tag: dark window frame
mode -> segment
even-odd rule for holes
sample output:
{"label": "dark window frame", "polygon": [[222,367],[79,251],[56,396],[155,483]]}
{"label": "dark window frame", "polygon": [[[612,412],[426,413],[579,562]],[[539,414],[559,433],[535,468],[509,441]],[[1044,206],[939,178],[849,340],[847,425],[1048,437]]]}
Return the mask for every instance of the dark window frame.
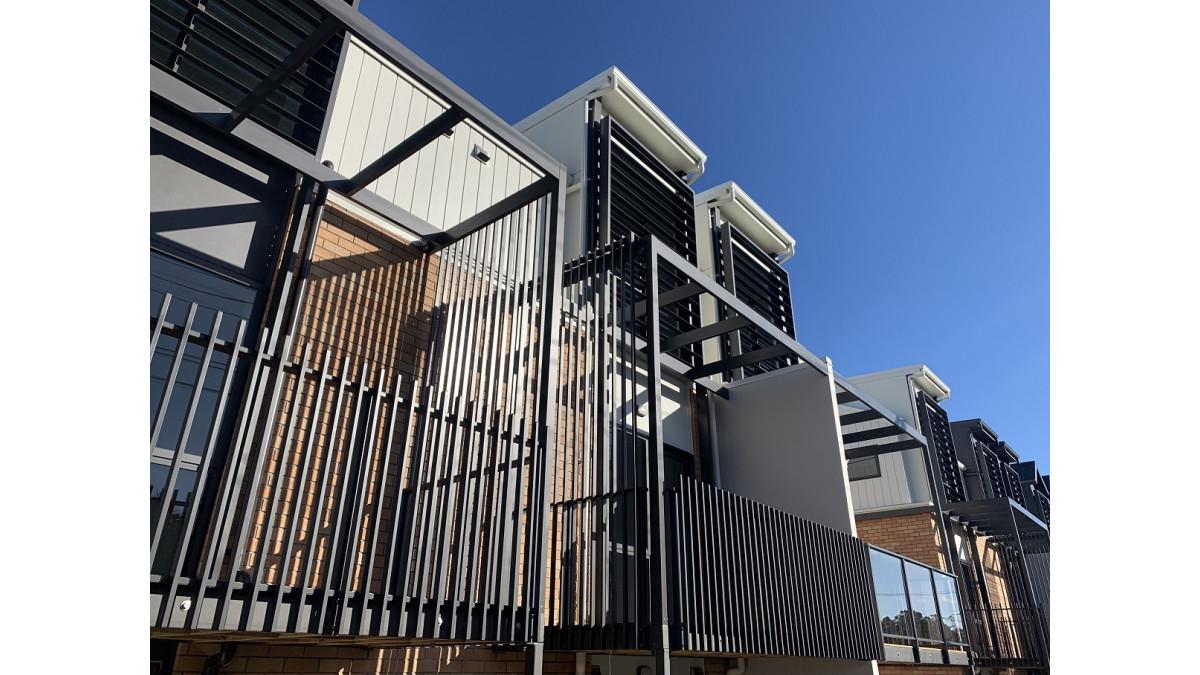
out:
{"label": "dark window frame", "polygon": [[[871,456],[863,458],[851,460],[847,461],[847,471],[850,483],[852,482],[882,477],[881,468],[878,456]],[[874,466],[873,473],[868,472],[860,475],[855,475],[853,467],[867,464],[873,461]]]}

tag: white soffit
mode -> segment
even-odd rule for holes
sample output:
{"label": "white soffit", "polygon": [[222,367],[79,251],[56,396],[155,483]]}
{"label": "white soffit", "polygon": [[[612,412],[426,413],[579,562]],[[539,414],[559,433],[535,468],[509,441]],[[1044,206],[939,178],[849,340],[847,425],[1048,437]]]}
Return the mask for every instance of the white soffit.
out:
{"label": "white soffit", "polygon": [[671,170],[686,175],[702,171],[707,157],[686,135],[617,68],[613,66],[515,124],[514,128],[523,133],[562,110],[581,100],[600,99],[606,113],[610,115]]}
{"label": "white soffit", "polygon": [[795,239],[740,188],[732,180],[695,195],[695,203],[696,207],[719,206],[724,219],[732,224],[743,234],[749,238],[766,253],[777,258],[781,256],[791,257],[795,251]]}

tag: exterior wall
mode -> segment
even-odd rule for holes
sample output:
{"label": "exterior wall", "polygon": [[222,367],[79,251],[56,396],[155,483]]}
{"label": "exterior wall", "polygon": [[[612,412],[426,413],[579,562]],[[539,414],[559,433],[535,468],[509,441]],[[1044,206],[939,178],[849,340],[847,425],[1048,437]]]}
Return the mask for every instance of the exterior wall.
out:
{"label": "exterior wall", "polygon": [[[916,448],[880,457],[881,478],[854,482],[850,486],[855,510],[886,506],[932,502],[932,494],[923,455],[924,450]],[[913,391],[907,375],[898,373],[892,376],[870,375],[849,378],[851,382],[914,428],[920,428]]]}
{"label": "exterior wall", "polygon": [[[528,163],[502,149],[490,136],[469,122],[460,122],[450,138],[443,135],[368,186],[371,191],[445,230],[532,183],[540,176]],[[329,129],[320,159],[332,161],[340,174],[352,176],[446,110],[450,105],[357,40],[351,40],[330,116]],[[491,157],[486,164],[475,159],[471,153],[477,144]]]}
{"label": "exterior wall", "polygon": [[972,672],[969,666],[928,665],[916,664],[891,664],[879,663],[878,668],[878,675],[968,675]]}
{"label": "exterior wall", "polygon": [[1009,607],[1016,603],[1022,594],[1018,586],[1020,580],[1009,571],[1007,561],[1001,550],[1000,545],[985,538],[979,537],[975,552],[979,557],[989,598],[993,607],[998,608]]}
{"label": "exterior wall", "polygon": [[[488,647],[419,647],[387,649],[343,646],[309,646],[240,644],[230,665],[221,668],[221,673],[285,673],[289,675],[390,675],[431,673],[524,673],[525,653],[520,651],[495,651]],[[173,670],[173,675],[201,675],[205,659],[218,651],[220,645],[208,643],[180,643]],[[546,652],[544,656],[543,671],[546,675],[573,675],[575,666],[574,654]]]}
{"label": "exterior wall", "polygon": [[748,658],[746,672],[758,675],[789,675],[800,673],[807,675],[876,675],[876,662],[832,659],[786,658]]}
{"label": "exterior wall", "polygon": [[722,488],[773,507],[853,535],[854,525],[848,494],[845,461],[832,389],[828,377],[805,364],[736,383],[729,387],[729,400],[714,398],[718,435],[718,450]]}
{"label": "exterior wall", "polygon": [[905,515],[857,520],[858,537],[871,544],[945,571],[950,571],[946,563],[945,549],[936,515],[929,512]]}
{"label": "exterior wall", "polygon": [[[301,303],[292,359],[301,360],[306,346],[311,347],[310,367],[317,368],[327,352],[331,372],[376,386],[388,385],[400,373],[402,397],[410,399],[414,383],[421,377],[428,351],[438,260],[424,257],[413,247],[390,238],[366,222],[328,206],[317,234],[308,285]],[[335,417],[334,397],[328,395],[320,411],[312,409],[313,401],[307,397],[297,403],[291,446],[286,444],[287,420],[296,393],[294,388],[285,391],[264,479],[258,487],[256,530],[260,535],[251,539],[242,568],[252,569],[261,554],[265,557],[264,583],[300,584],[305,561],[301,544],[290,560],[280,560],[281,538],[291,522],[298,518],[296,536],[299,544],[317,537],[312,583],[320,583],[326,572],[322,563],[329,558],[336,507],[332,499],[325,506],[315,503],[322,484],[314,475],[306,481],[298,476],[309,436],[316,436],[315,448],[323,448],[328,434],[339,433],[331,466],[336,470],[349,460],[348,429],[332,429],[313,420]],[[372,503],[382,498],[381,532],[388,533],[395,514],[395,494],[367,495]],[[283,481],[285,491],[275,519],[268,523],[272,492],[277,481]],[[382,462],[368,467],[368,485],[378,485]],[[390,461],[388,484],[397,485],[395,473],[403,469],[402,462]],[[359,560],[354,569],[356,584],[369,561]],[[396,439],[392,451],[394,461],[401,452],[405,439]],[[264,532],[276,533],[264,548]],[[376,560],[375,586],[382,577]],[[375,443],[385,443],[381,429]],[[386,371],[387,382],[375,381]],[[347,363],[351,373],[340,372]]]}
{"label": "exterior wall", "polygon": [[880,477],[850,481],[849,485],[852,502],[856,511],[867,509],[913,504],[928,501],[919,499],[912,489],[914,483],[926,484],[923,473],[915,476],[909,474],[908,468],[912,463],[912,458],[908,456],[916,454],[916,461],[920,461],[921,448],[879,455]]}
{"label": "exterior wall", "polygon": [[[571,178],[571,185],[582,184],[586,181],[585,160],[587,153],[587,100],[580,99],[521,132],[562,164]],[[586,240],[583,229],[585,203],[583,197],[585,186],[581,185],[580,189],[569,190],[565,206],[564,239],[564,259],[569,260],[583,254]]]}
{"label": "exterior wall", "polygon": [[326,208],[314,251],[307,291],[303,300],[297,338],[299,344],[312,344],[315,351],[329,350],[336,361],[348,356],[350,363],[370,368],[369,381],[381,367],[392,373],[399,371],[407,385],[405,391],[421,376],[428,350],[439,263],[438,257],[425,257],[414,247],[386,235],[366,221],[330,206]]}
{"label": "exterior wall", "polygon": [[242,283],[266,285],[272,270],[279,233],[283,231],[290,208],[296,180],[294,172],[252,155],[234,144],[162,108],[153,108],[150,123],[150,246],[207,264],[216,263],[224,273],[236,275]]}

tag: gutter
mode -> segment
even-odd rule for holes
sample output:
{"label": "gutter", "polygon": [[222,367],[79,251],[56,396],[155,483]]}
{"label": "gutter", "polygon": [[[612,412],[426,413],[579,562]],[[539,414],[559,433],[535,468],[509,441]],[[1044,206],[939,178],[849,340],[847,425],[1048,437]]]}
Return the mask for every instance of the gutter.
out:
{"label": "gutter", "polygon": [[702,204],[709,208],[716,208],[737,201],[753,217],[761,224],[763,231],[778,243],[777,249],[784,249],[784,253],[776,255],[776,261],[779,265],[785,262],[795,255],[795,240],[742,190],[734,182],[730,181],[722,186],[724,190],[723,196],[710,199]]}

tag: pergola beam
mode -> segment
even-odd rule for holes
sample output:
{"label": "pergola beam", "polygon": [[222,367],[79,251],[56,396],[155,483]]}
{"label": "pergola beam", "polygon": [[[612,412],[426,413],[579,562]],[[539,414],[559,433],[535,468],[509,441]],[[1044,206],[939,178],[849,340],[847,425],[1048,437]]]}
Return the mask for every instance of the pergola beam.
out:
{"label": "pergola beam", "polygon": [[268,98],[270,94],[289,78],[323,46],[341,27],[340,22],[332,17],[328,17],[321,23],[299,44],[245,97],[237,105],[229,114],[223,126],[225,131],[231,131]]}

